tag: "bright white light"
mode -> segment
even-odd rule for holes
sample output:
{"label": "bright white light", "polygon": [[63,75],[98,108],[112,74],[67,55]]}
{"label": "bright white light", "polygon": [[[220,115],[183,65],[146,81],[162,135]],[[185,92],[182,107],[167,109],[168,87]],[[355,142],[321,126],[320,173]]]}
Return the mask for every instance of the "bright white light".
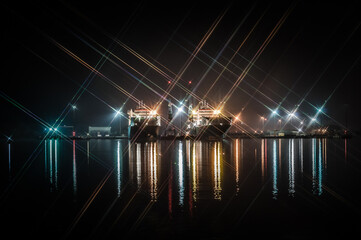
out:
{"label": "bright white light", "polygon": [[274,115],[278,114],[277,110],[273,110],[272,113]]}
{"label": "bright white light", "polygon": [[154,110],[153,109],[150,113],[150,115],[156,115],[158,113]]}
{"label": "bright white light", "polygon": [[74,110],[78,108],[77,107],[76,105],[72,105],[72,109]]}
{"label": "bright white light", "polygon": [[214,110],[213,114],[214,113],[216,115],[220,114],[220,110]]}
{"label": "bright white light", "polygon": [[178,110],[177,113],[184,112],[183,109],[184,106],[182,104],[179,108],[178,106]]}
{"label": "bright white light", "polygon": [[183,173],[183,157],[182,142],[179,142],[178,157],[179,177],[179,205],[183,206],[184,196],[184,190]]}
{"label": "bright white light", "polygon": [[197,114],[197,111],[193,110],[192,113],[193,115]]}
{"label": "bright white light", "polygon": [[49,128],[49,131],[53,131],[53,128]]}
{"label": "bright white light", "polygon": [[54,131],[57,131],[59,129],[55,128],[54,127]]}
{"label": "bright white light", "polygon": [[316,121],[316,118],[312,118],[311,120],[312,122]]}

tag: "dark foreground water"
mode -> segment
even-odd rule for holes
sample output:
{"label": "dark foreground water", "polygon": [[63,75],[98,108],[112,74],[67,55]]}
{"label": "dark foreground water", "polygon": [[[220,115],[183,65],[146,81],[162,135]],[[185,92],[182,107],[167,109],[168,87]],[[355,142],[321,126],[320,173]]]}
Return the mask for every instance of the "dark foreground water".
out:
{"label": "dark foreground water", "polygon": [[129,144],[126,140],[102,140],[80,141],[53,140],[39,141],[17,141],[10,145],[6,143],[1,143],[1,194],[0,198],[1,234],[12,239],[34,236],[47,239],[134,239],[140,237],[147,239],[255,239],[261,237],[277,237],[281,239],[304,239],[334,237],[361,237],[361,144],[358,138],[348,139],[236,139],[219,142],[164,141]]}

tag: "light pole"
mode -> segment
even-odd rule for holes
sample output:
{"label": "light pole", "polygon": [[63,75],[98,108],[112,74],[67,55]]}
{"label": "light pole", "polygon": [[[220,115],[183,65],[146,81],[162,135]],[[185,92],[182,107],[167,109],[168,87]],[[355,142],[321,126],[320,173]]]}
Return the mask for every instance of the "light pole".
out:
{"label": "light pole", "polygon": [[278,130],[281,130],[282,122],[282,120],[280,119],[278,120],[279,128]]}
{"label": "light pole", "polygon": [[264,130],[264,124],[265,120],[268,120],[263,116],[261,116],[262,126],[262,133]]}
{"label": "light pole", "polygon": [[119,136],[123,135],[122,134],[122,107],[120,107],[119,110],[116,111],[116,113],[115,117],[119,117]]}
{"label": "light pole", "polygon": [[318,108],[316,116],[317,115],[321,115],[319,116],[320,120],[319,119],[320,123],[320,124],[322,128],[322,120],[323,108],[321,107],[319,108]]}
{"label": "light pole", "polygon": [[293,121],[293,120],[296,114],[294,109],[289,115],[289,119],[291,123],[292,128],[292,130],[294,126]]}
{"label": "light pole", "polygon": [[74,128],[76,128],[76,124],[75,111],[78,110],[77,106],[75,104],[71,104],[72,112],[73,112],[72,115],[73,115],[72,117],[73,119],[72,118]]}
{"label": "light pole", "polygon": [[184,104],[183,106],[183,101],[182,101],[180,106],[178,108],[176,115],[180,114],[180,125],[179,129],[180,127],[180,131],[179,136],[181,134],[182,128],[182,115]]}
{"label": "light pole", "polygon": [[275,130],[276,126],[276,115],[278,115],[278,113],[277,109],[276,109],[272,111],[271,117],[273,117],[273,127]]}

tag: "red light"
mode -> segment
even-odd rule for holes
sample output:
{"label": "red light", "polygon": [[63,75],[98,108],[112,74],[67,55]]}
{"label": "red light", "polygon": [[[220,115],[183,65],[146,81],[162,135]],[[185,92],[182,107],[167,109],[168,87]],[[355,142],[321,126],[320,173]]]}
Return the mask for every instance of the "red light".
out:
{"label": "red light", "polygon": [[192,82],[193,81],[188,81],[188,84],[191,84]]}
{"label": "red light", "polygon": [[73,137],[75,137],[75,133],[76,134],[74,130],[72,133]]}
{"label": "red light", "polygon": [[170,82],[172,81],[168,81],[168,84],[172,83]]}

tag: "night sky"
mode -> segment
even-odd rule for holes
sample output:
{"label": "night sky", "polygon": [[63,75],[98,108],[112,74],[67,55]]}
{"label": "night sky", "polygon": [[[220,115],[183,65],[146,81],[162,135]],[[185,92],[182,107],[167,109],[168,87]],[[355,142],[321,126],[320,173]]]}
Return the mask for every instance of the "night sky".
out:
{"label": "night sky", "polygon": [[[14,3],[1,3],[1,35],[2,51],[0,101],[2,115],[0,131],[2,136],[32,135],[41,133],[46,125],[52,126],[56,121],[85,129],[90,125],[106,126],[114,124],[115,109],[123,108],[123,113],[137,106],[136,99],[141,100],[150,107],[155,106],[168,87],[179,80],[167,98],[175,104],[191,95],[187,100],[195,105],[204,97],[213,107],[226,100],[224,111],[236,115],[242,112],[242,119],[250,128],[258,126],[260,116],[269,117],[273,109],[278,108],[278,113],[282,118],[297,107],[297,118],[308,121],[315,116],[318,108],[323,106],[323,122],[337,125],[359,131],[361,95],[358,88],[361,71],[361,13],[356,1],[347,1],[315,3],[311,1],[258,1],[216,1],[194,2],[110,1],[36,1],[16,2]],[[159,110],[166,118],[167,104],[165,100]],[[77,110],[73,112],[70,104],[76,104]]]}

